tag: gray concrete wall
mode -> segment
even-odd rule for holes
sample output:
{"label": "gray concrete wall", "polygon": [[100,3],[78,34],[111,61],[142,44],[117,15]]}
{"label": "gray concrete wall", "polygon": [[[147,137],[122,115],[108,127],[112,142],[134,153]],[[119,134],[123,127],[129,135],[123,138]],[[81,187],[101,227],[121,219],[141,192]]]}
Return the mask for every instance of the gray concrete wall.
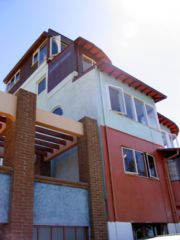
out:
{"label": "gray concrete wall", "polygon": [[88,195],[88,190],[84,189],[62,186],[55,185],[35,182],[34,191],[34,225],[56,225],[63,226],[61,225],[68,226],[89,226],[89,218]]}
{"label": "gray concrete wall", "polygon": [[7,174],[1,174],[0,172],[0,223],[7,223],[8,221],[9,210],[10,198],[10,192],[11,180],[11,176]]}

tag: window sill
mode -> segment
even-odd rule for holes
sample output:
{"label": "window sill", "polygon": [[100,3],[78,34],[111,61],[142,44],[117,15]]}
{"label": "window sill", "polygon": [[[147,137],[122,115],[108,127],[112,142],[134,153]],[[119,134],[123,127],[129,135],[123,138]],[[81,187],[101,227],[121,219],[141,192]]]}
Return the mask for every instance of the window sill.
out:
{"label": "window sill", "polygon": [[150,177],[138,175],[137,173],[129,172],[124,172],[124,174],[131,175],[131,176],[135,176],[147,179],[151,180],[155,180],[159,181],[161,180],[157,177]]}

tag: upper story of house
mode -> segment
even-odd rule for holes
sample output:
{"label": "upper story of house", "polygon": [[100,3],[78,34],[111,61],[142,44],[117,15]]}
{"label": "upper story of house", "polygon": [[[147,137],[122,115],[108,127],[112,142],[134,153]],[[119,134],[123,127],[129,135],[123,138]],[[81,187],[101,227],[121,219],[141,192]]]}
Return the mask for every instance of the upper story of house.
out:
{"label": "upper story of house", "polygon": [[175,123],[158,113],[157,113],[155,104],[160,101],[166,98],[166,96],[148,85],[114,66],[106,54],[96,46],[90,42],[80,37],[74,41],[50,29],[46,33],[44,31],[10,72],[4,80],[8,92],[14,94],[20,87],[38,94],[37,101],[38,107],[53,112],[58,113],[76,120],[86,116],[97,119],[99,126],[104,125],[157,144],[166,147],[177,147],[176,137],[179,130]]}

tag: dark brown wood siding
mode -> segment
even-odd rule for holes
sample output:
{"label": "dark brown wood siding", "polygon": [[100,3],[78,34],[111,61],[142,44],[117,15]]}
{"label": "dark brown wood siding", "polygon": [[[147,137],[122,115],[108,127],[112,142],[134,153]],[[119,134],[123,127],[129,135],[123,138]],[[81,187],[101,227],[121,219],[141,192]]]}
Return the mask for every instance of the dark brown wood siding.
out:
{"label": "dark brown wood siding", "polygon": [[49,63],[48,80],[48,92],[49,92],[67,76],[71,73],[76,70],[76,56],[74,46],[73,44],[68,47],[61,53]]}

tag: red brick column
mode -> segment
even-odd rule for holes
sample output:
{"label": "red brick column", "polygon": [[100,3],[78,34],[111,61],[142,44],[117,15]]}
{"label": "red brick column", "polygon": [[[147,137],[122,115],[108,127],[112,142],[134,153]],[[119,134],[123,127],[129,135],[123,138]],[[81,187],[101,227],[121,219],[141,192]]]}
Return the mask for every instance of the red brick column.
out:
{"label": "red brick column", "polygon": [[12,177],[11,199],[10,206],[10,214],[8,227],[7,232],[8,239],[15,240],[32,240],[33,236],[33,210],[34,178],[34,147],[35,129],[36,95],[27,91],[20,89],[17,94],[17,99],[16,122],[7,121],[7,127],[5,143],[4,160],[4,165],[12,167],[14,171]]}
{"label": "red brick column", "polygon": [[79,169],[80,181],[88,183],[88,187],[90,214],[91,238],[91,239],[96,240],[107,240],[108,238],[107,230],[106,213],[104,197],[103,179],[101,159],[99,140],[97,121],[86,117],[79,121],[82,122],[84,127],[84,136],[78,139],[78,147]]}

